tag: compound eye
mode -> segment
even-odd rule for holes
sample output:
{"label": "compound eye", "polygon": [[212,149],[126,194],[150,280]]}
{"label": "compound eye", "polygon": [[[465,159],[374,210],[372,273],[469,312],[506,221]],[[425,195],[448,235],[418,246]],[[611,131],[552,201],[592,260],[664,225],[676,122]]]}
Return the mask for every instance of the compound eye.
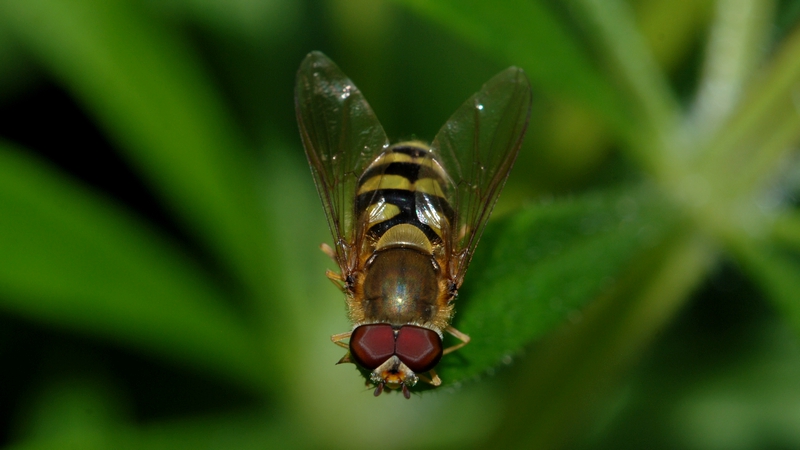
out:
{"label": "compound eye", "polygon": [[421,373],[433,369],[442,357],[442,343],[438,334],[431,330],[424,328],[410,325],[406,325],[401,328],[398,334],[395,345],[395,353],[407,367],[416,373]]}
{"label": "compound eye", "polygon": [[387,324],[370,324],[357,327],[352,333],[349,345],[351,355],[357,364],[368,370],[373,370],[388,360],[394,354],[395,344],[395,339],[394,332],[391,326]]}

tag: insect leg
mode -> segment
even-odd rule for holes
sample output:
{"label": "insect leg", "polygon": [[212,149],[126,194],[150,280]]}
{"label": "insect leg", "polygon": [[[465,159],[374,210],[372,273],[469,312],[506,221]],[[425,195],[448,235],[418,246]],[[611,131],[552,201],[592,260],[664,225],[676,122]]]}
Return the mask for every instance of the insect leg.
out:
{"label": "insect leg", "polygon": [[470,342],[470,337],[451,326],[449,326],[444,330],[446,331],[458,339],[463,341],[459,343],[448,348],[443,351],[443,355],[446,355],[461,348]]}
{"label": "insect leg", "polygon": [[334,272],[328,269],[326,272],[326,277],[334,283],[341,291],[346,292],[345,283],[344,277],[340,274]]}
{"label": "insect leg", "polygon": [[[331,337],[332,342],[341,347],[349,349],[349,345],[343,342],[343,341],[351,336],[352,332],[342,333],[336,334]],[[350,353],[349,351],[335,364],[354,363],[350,357]]]}
{"label": "insect leg", "polygon": [[420,378],[419,379],[435,387],[437,387],[441,385],[441,380],[437,373],[436,374],[435,370],[431,369],[429,372],[430,376],[431,374],[431,379],[426,376],[421,374],[416,375]]}
{"label": "insect leg", "polygon": [[321,244],[320,245],[320,250],[327,255],[336,262],[337,260],[336,255],[333,249],[327,243],[323,243]]}
{"label": "insect leg", "polygon": [[332,342],[341,347],[349,349],[349,345],[348,344],[343,342],[344,340],[349,339],[352,333],[352,331],[348,331],[350,332],[341,333],[333,335],[331,337]]}

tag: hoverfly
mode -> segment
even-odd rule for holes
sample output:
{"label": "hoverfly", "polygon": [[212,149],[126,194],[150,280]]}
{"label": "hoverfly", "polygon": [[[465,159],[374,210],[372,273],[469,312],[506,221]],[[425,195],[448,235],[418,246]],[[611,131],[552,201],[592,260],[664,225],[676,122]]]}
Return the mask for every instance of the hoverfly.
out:
{"label": "hoverfly", "polygon": [[[349,351],[338,363],[353,362],[370,373],[370,382],[374,384],[376,397],[386,388],[399,389],[410,399],[410,390],[420,379],[436,387],[442,382],[434,370],[441,357],[468,344],[470,337],[449,325],[454,312],[453,304],[479,238],[518,153],[528,122],[532,98],[530,85],[522,69],[511,67],[495,76],[457,110],[436,135],[430,146],[416,140],[391,145],[366,99],[349,78],[324,54],[312,51],[302,62],[296,78],[295,105],[301,137],[334,241],[333,248],[323,243],[320,248],[338,264],[341,273],[325,273],[345,294],[352,330],[331,336],[333,342]],[[443,332],[454,335],[461,342],[443,350]]]}

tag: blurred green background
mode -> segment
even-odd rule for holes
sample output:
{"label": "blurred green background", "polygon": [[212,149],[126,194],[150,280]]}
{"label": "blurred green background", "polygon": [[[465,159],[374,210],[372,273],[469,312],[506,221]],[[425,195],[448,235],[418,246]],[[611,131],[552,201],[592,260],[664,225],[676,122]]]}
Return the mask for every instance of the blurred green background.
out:
{"label": "blurred green background", "polygon": [[[0,445],[12,449],[191,448],[527,448],[800,449],[800,167],[796,147],[800,137],[800,2],[793,0],[512,0],[507,2],[396,0],[3,0],[0,8]],[[298,136],[293,103],[294,74],[302,58],[311,50],[323,50],[361,87],[391,139],[430,139],[458,106],[493,75],[511,64],[525,68],[534,88],[534,106],[527,138],[459,296],[455,326],[472,337],[470,345],[441,361],[444,386],[405,399],[395,394],[374,398],[353,366],[334,366],[343,353],[328,336],[348,330],[342,296],[323,275],[332,265],[317,246],[331,241]]]}

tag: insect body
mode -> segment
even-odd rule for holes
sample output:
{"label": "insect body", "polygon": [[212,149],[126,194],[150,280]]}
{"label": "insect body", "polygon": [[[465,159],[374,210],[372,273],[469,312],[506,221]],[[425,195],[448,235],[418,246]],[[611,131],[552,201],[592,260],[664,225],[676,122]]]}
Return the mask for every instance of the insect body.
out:
{"label": "insect body", "polygon": [[[403,142],[390,146],[384,131],[362,94],[331,60],[318,51],[308,54],[298,71],[295,98],[300,133],[335,243],[333,248],[323,244],[322,249],[336,261],[342,273],[326,273],[344,291],[353,330],[332,336],[332,340],[349,351],[339,362],[353,362],[369,372],[377,396],[386,388],[401,389],[406,399],[420,378],[436,387],[442,382],[434,370],[442,356],[467,344],[469,337],[450,326],[454,301],[479,238],[516,157],[527,125],[531,101],[530,86],[522,70],[512,67],[497,75],[457,110],[438,133],[430,146],[418,141]],[[446,331],[462,341],[444,350],[442,338]]]}

